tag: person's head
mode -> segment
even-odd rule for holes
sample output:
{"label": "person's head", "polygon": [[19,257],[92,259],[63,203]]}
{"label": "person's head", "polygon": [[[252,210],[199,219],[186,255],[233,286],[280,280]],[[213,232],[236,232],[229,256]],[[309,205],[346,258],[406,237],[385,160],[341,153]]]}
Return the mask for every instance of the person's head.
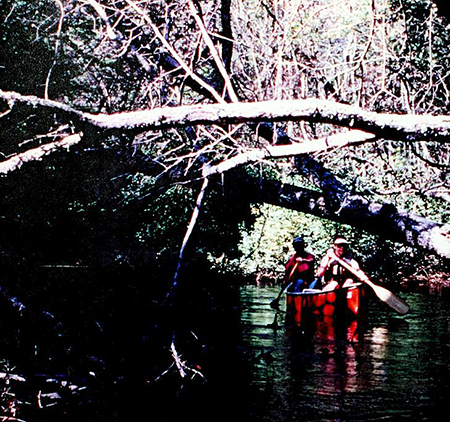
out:
{"label": "person's head", "polygon": [[305,245],[305,244],[304,240],[302,236],[297,236],[299,237],[294,238],[293,242],[293,246],[296,252],[300,252],[304,251]]}
{"label": "person's head", "polygon": [[349,249],[349,243],[345,238],[341,237],[337,237],[334,241],[333,246],[334,253],[340,258],[341,258],[345,256]]}

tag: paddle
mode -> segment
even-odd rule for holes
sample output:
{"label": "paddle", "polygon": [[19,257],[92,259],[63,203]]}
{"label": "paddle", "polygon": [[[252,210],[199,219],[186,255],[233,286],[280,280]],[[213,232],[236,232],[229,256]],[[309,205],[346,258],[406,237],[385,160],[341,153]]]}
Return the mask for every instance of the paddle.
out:
{"label": "paddle", "polygon": [[[278,295],[275,299],[271,301],[270,306],[278,311],[282,311],[281,310],[279,307],[279,301],[282,295],[292,284],[292,281],[290,284],[285,287],[282,288]],[[296,261],[296,262],[289,275],[287,279],[285,280],[289,281],[294,273],[300,261]]]}
{"label": "paddle", "polygon": [[280,312],[282,312],[282,311],[279,307],[279,302],[281,297],[283,293],[285,293],[288,289],[294,283],[292,282],[287,285],[287,286],[282,288],[282,289],[276,298],[270,302],[270,307]]}
{"label": "paddle", "polygon": [[341,265],[354,275],[360,280],[370,286],[379,299],[381,300],[397,312],[402,315],[406,314],[409,310],[409,305],[393,293],[387,289],[378,285],[374,284],[362,270],[356,269],[349,265],[348,263],[336,256],[336,254],[332,251],[332,257]]}

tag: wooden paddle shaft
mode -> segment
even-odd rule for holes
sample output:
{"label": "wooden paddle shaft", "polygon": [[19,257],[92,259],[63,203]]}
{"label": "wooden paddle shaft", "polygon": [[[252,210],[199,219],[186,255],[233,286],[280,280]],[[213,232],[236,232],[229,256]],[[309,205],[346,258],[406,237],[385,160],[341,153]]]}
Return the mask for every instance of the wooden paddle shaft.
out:
{"label": "wooden paddle shaft", "polygon": [[343,260],[336,256],[333,250],[334,258],[346,269],[372,288],[378,298],[384,302],[393,309],[402,315],[406,314],[409,310],[409,305],[386,288],[377,285],[370,281],[366,274],[362,270],[353,268],[352,266]]}

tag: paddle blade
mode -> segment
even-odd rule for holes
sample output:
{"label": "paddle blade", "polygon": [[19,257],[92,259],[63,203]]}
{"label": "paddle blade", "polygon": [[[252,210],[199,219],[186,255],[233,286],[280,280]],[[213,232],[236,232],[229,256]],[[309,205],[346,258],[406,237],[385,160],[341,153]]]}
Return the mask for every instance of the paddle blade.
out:
{"label": "paddle blade", "polygon": [[279,300],[278,298],[273,300],[270,303],[270,307],[277,310],[279,309]]}
{"label": "paddle blade", "polygon": [[280,304],[279,303],[280,299],[276,299],[272,301],[271,300],[270,307],[280,313],[284,313],[286,311],[284,311],[280,308]]}
{"label": "paddle blade", "polygon": [[370,284],[378,298],[384,302],[393,309],[401,315],[405,315],[409,310],[410,308],[408,304],[390,291],[381,286],[375,285],[372,283]]}

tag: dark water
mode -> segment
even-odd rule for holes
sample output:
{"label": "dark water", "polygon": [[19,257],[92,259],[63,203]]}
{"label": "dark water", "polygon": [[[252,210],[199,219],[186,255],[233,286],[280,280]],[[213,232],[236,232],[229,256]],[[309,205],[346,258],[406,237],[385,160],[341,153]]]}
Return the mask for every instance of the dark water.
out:
{"label": "dark water", "polygon": [[[210,289],[199,288],[191,297],[187,296],[177,315],[165,315],[145,274],[62,269],[4,277],[0,293],[0,392],[1,416],[12,416],[25,421],[118,421],[147,420],[161,422],[190,418],[197,421],[223,420],[252,422],[261,421],[360,421],[435,420],[435,415],[445,411],[450,400],[450,294],[445,291],[437,293],[421,292],[398,293],[411,305],[411,312],[404,317],[398,316],[374,297],[369,297],[368,315],[355,326],[334,327],[323,324],[311,333],[284,325],[284,314],[275,312],[268,304],[278,293],[278,288],[248,286],[230,290],[217,288],[225,280],[211,280]],[[170,345],[172,340],[186,365],[187,376],[182,378],[174,362]],[[1,371],[19,376],[27,381],[2,379]]]}
{"label": "dark water", "polygon": [[[389,308],[373,297],[369,298],[368,316],[358,327],[358,337],[349,335],[349,330],[344,329],[340,332],[320,331],[313,335],[297,330],[288,330],[283,326],[277,330],[273,329],[274,311],[267,305],[277,293],[277,289],[267,288],[247,287],[242,289],[243,320],[246,345],[253,356],[258,357],[252,366],[251,384],[264,393],[264,403],[253,403],[258,421],[382,421],[411,420],[418,421],[435,420],[436,416],[445,411],[450,400],[450,297],[445,293],[399,293],[411,305],[411,312],[405,316],[398,316]],[[283,322],[283,316],[279,315],[276,320],[280,326]]]}

